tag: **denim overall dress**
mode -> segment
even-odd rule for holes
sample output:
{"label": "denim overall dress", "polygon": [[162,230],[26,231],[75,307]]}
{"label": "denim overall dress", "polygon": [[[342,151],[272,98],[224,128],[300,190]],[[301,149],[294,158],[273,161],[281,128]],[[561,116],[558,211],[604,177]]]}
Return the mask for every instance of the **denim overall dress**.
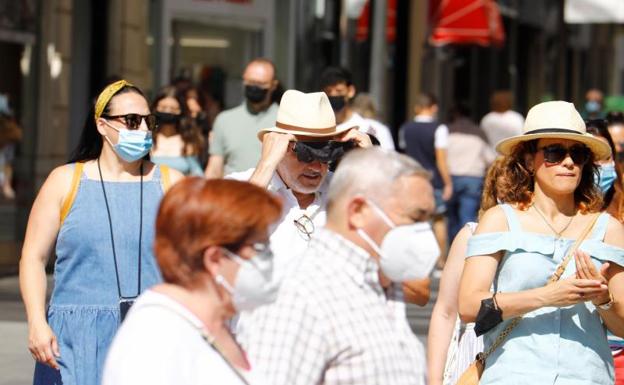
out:
{"label": "denim overall dress", "polygon": [[[59,363],[60,372],[40,363],[36,363],[33,384],[99,385],[108,348],[120,323],[118,290],[106,206],[100,180],[87,178],[82,171],[83,163],[75,163],[71,192],[63,206],[61,214],[61,226],[57,237],[54,275],[55,285],[47,312],[48,323],[57,337],[60,353]],[[140,182],[104,182],[111,217],[122,297],[130,297],[137,295],[140,206]],[[141,257],[141,292],[162,280],[153,254],[154,230],[158,206],[169,181],[169,172],[167,167],[156,167],[152,179],[143,181],[143,191]]]}

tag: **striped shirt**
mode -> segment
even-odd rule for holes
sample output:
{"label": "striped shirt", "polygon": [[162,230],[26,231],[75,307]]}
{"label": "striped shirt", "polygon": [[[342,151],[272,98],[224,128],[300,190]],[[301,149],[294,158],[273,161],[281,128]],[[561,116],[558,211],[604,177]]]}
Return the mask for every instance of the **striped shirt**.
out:
{"label": "striped shirt", "polygon": [[378,264],[368,253],[334,232],[323,229],[312,240],[308,249],[283,283],[276,302],[255,311],[249,325],[238,337],[248,355],[252,366],[272,385],[285,385],[406,384],[415,385],[424,384],[424,356],[422,346],[406,324],[404,307],[394,294],[390,301],[379,282]]}

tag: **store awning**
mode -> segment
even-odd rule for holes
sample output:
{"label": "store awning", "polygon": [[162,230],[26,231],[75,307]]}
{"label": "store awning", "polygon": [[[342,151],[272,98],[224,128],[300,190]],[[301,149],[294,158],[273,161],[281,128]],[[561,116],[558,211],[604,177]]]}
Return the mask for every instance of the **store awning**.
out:
{"label": "store awning", "polygon": [[624,23],[624,1],[620,0],[566,0],[565,5],[565,10],[564,15],[566,23]]}
{"label": "store awning", "polygon": [[430,0],[430,16],[432,31],[429,40],[432,45],[439,46],[451,44],[475,44],[483,46],[502,45],[505,39],[505,35],[501,16],[495,0]]}

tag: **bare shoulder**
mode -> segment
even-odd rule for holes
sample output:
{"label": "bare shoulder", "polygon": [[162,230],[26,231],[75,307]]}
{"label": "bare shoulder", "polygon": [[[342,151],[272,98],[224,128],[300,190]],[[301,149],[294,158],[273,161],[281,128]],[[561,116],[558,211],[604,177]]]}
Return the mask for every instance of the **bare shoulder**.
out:
{"label": "bare shoulder", "polygon": [[52,170],[43,185],[48,189],[58,190],[60,192],[67,192],[71,188],[71,184],[73,177],[75,168],[75,164],[67,164],[56,167]]}
{"label": "bare shoulder", "polygon": [[173,169],[170,168],[169,174],[170,172],[170,177],[171,185],[172,185],[178,182],[184,178],[185,177],[180,171]]}
{"label": "bare shoulder", "polygon": [[36,199],[41,202],[49,202],[45,204],[57,204],[60,206],[65,198],[70,192],[74,171],[74,164],[66,164],[57,167],[52,170],[44,182],[39,191]]}
{"label": "bare shoulder", "polygon": [[499,204],[487,210],[483,215],[479,222],[477,229],[475,230],[475,234],[489,233],[494,232],[504,232],[509,230],[508,225],[507,217],[503,209]]}
{"label": "bare shoulder", "polygon": [[604,241],[606,243],[617,247],[624,248],[624,224],[623,224],[613,217],[609,215],[609,219],[605,236]]}
{"label": "bare shoulder", "polygon": [[470,227],[466,225],[460,229],[460,230],[452,241],[452,244],[465,245],[470,237],[474,234],[473,233]]}

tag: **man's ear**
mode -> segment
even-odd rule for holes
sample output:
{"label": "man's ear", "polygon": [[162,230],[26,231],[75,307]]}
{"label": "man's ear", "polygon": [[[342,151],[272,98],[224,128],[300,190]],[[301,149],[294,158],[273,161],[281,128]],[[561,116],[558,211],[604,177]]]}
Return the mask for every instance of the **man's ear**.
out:
{"label": "man's ear", "polygon": [[347,205],[347,214],[348,224],[350,229],[356,229],[364,227],[368,214],[369,207],[367,203],[365,198],[361,196],[356,196],[350,200],[350,201]]}
{"label": "man's ear", "polygon": [[348,86],[348,90],[347,95],[348,99],[352,99],[355,95],[356,91],[355,87],[353,84]]}
{"label": "man's ear", "polygon": [[277,88],[279,84],[279,80],[277,79],[273,79],[271,85],[270,90],[273,91]]}

